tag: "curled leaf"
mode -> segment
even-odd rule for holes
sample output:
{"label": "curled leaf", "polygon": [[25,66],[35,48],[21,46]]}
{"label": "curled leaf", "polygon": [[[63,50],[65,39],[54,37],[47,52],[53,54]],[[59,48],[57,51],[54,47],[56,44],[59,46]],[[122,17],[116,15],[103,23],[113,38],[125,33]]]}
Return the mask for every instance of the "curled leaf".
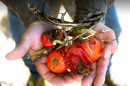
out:
{"label": "curled leaf", "polygon": [[58,43],[64,46],[65,46],[65,43],[59,40],[54,40],[52,44],[55,45]]}
{"label": "curled leaf", "polygon": [[30,56],[26,58],[28,59],[31,58],[33,56],[41,54],[46,50],[49,48],[45,47],[44,48],[40,50],[33,53],[34,54],[28,55]]}
{"label": "curled leaf", "polygon": [[[71,36],[76,36],[88,30],[89,29],[83,28],[79,29],[75,29],[68,35]],[[86,36],[90,35],[95,32],[92,28],[91,30],[90,30],[85,34],[82,36]]]}

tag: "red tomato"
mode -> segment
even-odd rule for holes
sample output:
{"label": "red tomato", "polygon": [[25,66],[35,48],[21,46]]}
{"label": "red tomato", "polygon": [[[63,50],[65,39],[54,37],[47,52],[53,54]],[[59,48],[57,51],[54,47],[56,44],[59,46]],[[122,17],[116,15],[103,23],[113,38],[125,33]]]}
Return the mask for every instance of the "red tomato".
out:
{"label": "red tomato", "polygon": [[59,29],[55,29],[53,30],[44,32],[41,39],[44,46],[47,47],[52,48],[50,47],[56,46],[52,44],[54,40],[61,40],[63,38],[63,34]]}
{"label": "red tomato", "polygon": [[53,50],[48,56],[47,61],[47,65],[50,70],[55,73],[62,73],[67,70],[67,66],[66,68],[65,64],[63,60],[64,54],[63,50],[59,49],[61,50]]}
{"label": "red tomato", "polygon": [[79,39],[78,37],[77,39],[73,40],[72,43],[73,46],[76,47],[80,40]]}
{"label": "red tomato", "polygon": [[68,69],[70,69],[72,73],[73,72],[75,74],[87,74],[85,73],[89,74],[91,71],[92,73],[93,68],[92,70],[92,62],[88,56],[83,49],[76,47],[70,46],[65,47],[65,51],[64,49],[65,54],[64,61]]}
{"label": "red tomato", "polygon": [[87,54],[91,60],[91,61],[95,61],[101,56],[102,48],[101,43],[100,43],[98,39],[97,41],[97,39],[93,37],[90,37],[83,42],[84,43],[78,44],[78,47],[82,48]]}

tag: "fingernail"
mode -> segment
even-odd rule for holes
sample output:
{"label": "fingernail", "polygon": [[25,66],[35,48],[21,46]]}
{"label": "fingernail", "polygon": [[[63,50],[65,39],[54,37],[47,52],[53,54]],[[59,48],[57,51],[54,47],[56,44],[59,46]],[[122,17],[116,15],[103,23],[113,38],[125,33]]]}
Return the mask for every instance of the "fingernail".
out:
{"label": "fingernail", "polygon": [[111,51],[106,51],[104,58],[106,58],[111,55]]}

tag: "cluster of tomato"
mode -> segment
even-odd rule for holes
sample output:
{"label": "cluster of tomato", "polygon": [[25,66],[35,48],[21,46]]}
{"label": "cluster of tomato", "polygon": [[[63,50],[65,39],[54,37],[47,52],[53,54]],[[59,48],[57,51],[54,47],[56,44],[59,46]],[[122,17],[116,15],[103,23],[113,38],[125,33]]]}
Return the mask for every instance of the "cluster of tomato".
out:
{"label": "cluster of tomato", "polygon": [[[76,74],[89,74],[93,70],[92,66],[92,62],[97,60],[100,56],[102,51],[102,48],[100,43],[97,39],[93,37],[90,37],[81,42],[77,41],[77,39],[73,41],[72,45],[62,47],[61,49],[56,49],[49,53],[47,60],[47,65],[50,70],[55,73],[62,73],[66,71],[68,69],[72,72]],[[42,36],[42,42],[45,47],[49,47],[50,48],[56,46],[51,43],[55,40],[60,40],[65,37],[64,36],[62,32],[58,29],[53,29],[55,30],[44,32]]]}

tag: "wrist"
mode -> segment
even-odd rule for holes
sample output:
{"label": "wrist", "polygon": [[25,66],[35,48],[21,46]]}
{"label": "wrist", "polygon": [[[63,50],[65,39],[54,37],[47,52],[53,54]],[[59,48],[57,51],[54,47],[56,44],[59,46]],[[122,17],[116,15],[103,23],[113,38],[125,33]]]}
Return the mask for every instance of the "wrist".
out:
{"label": "wrist", "polygon": [[[107,7],[105,0],[75,0],[76,2],[76,14],[74,18],[74,21],[82,20],[88,15],[86,14],[93,13],[96,11],[103,11],[101,12],[106,13]],[[103,18],[103,21],[100,22],[105,23]]]}

